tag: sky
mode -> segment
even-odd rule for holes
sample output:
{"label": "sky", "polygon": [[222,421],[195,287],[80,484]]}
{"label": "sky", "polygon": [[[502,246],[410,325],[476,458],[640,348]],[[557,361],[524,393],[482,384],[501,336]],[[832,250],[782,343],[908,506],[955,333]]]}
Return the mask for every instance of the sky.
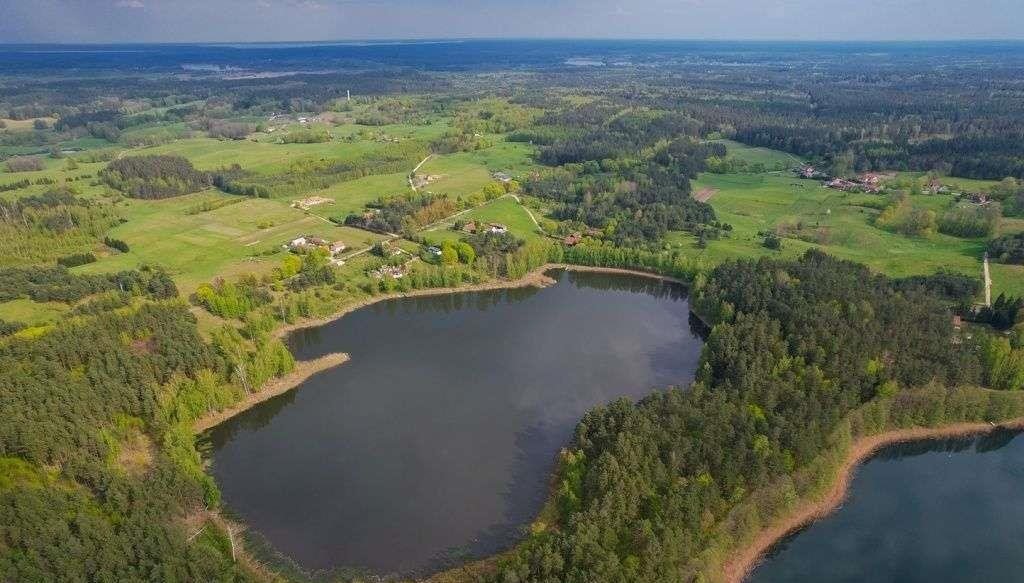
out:
{"label": "sky", "polygon": [[46,42],[85,43],[162,42],[213,42],[471,38],[617,38],[792,40],[889,40],[1024,39],[1024,0],[0,0],[0,42],[17,43]]}

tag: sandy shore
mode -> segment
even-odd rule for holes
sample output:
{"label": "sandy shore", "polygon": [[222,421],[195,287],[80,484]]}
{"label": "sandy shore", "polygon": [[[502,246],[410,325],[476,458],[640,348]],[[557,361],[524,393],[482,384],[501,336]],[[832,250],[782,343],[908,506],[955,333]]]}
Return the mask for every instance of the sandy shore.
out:
{"label": "sandy shore", "polygon": [[361,308],[383,301],[400,298],[423,297],[480,291],[529,287],[544,287],[554,284],[555,280],[547,276],[544,272],[554,269],[562,269],[570,271],[623,274],[650,278],[673,283],[688,285],[685,281],[648,272],[617,268],[583,266],[557,263],[548,263],[529,272],[521,278],[513,280],[500,279],[476,284],[444,288],[433,288],[377,295],[348,305],[329,316],[323,318],[307,319],[275,329],[274,335],[279,338],[283,338],[293,331],[327,324]]}
{"label": "sandy shore", "polygon": [[250,394],[244,399],[231,407],[218,412],[210,413],[197,420],[194,426],[194,432],[199,433],[205,431],[273,397],[284,393],[294,388],[318,372],[340,365],[349,360],[349,355],[345,353],[331,353],[315,359],[306,361],[298,361],[292,373],[268,381],[260,390]]}
{"label": "sandy shore", "polygon": [[741,583],[757,566],[765,555],[775,544],[796,531],[828,515],[841,505],[847,494],[853,474],[857,467],[883,447],[898,443],[927,439],[955,437],[988,432],[1000,428],[1024,429],[1024,419],[1018,419],[998,425],[983,423],[961,423],[935,428],[915,428],[896,430],[861,438],[852,444],[843,462],[837,470],[835,481],[830,489],[822,495],[801,505],[792,514],[763,530],[747,545],[736,552],[723,566],[723,582],[728,583]]}

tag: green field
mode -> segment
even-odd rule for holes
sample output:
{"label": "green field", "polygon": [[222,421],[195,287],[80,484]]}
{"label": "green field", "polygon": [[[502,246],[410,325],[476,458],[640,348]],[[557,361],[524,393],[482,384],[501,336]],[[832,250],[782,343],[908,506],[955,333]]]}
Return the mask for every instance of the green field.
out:
{"label": "green field", "polygon": [[[819,248],[839,257],[860,262],[880,272],[897,277],[932,273],[942,267],[981,278],[985,241],[981,239],[962,239],[941,234],[925,237],[908,237],[875,227],[871,220],[880,211],[862,205],[870,198],[879,199],[876,195],[849,194],[823,188],[816,182],[765,174],[722,175],[704,174],[694,183],[694,191],[710,187],[717,190],[710,201],[720,220],[734,226],[734,232],[725,239],[708,241],[707,249],[697,249],[693,235],[674,232],[669,238],[670,243],[715,262],[737,257],[795,256],[810,248]],[[788,225],[810,235],[813,242],[786,237],[781,252],[768,250],[762,246],[758,231],[775,230],[781,225]],[[993,271],[994,293],[1024,291],[1024,281],[1020,270],[1007,266],[994,266]],[[948,196],[914,196],[914,204],[935,209],[945,208],[952,198]],[[1009,220],[1003,230],[1020,231],[1020,222]]]}
{"label": "green field", "polygon": [[0,302],[0,320],[11,322],[19,322],[31,326],[57,321],[61,315],[71,309],[67,304],[56,302],[35,302],[26,298]]}
{"label": "green field", "polygon": [[[248,199],[206,212],[192,212],[201,202],[239,199],[211,191],[160,201],[126,200],[95,179],[105,163],[80,163],[76,170],[66,170],[67,161],[43,156],[46,170],[13,174],[0,170],[0,183],[48,178],[75,188],[81,196],[114,204],[127,221],[109,233],[132,247],[129,253],[104,253],[97,263],[76,268],[85,272],[113,271],[148,264],[166,267],[186,293],[213,277],[270,270],[279,259],[268,254],[292,237],[309,232],[345,242],[356,251],[380,236],[331,224],[327,219],[360,211],[377,198],[409,192],[406,172],[372,175],[284,199]],[[773,255],[794,256],[813,246],[895,276],[932,273],[941,267],[980,276],[984,240],[966,240],[939,234],[928,237],[908,237],[874,227],[878,195],[848,194],[821,188],[817,182],[800,180],[778,171],[761,174],[704,174],[693,183],[694,192],[707,188],[717,191],[710,201],[720,219],[736,229],[726,238],[709,241],[706,249],[697,249],[693,235],[671,232],[666,243],[717,263],[728,258]],[[332,141],[314,144],[280,144],[281,132],[301,127],[294,123],[273,133],[258,133],[246,140],[222,140],[202,137],[182,139],[160,146],[130,150],[131,154],[172,153],[184,156],[202,170],[236,164],[262,175],[285,173],[296,160],[341,159],[372,154],[398,141],[435,139],[451,128],[447,119],[440,118],[429,123],[362,126],[349,123],[330,126]],[[463,199],[480,193],[498,170],[522,177],[535,168],[532,145],[504,141],[503,136],[486,136],[494,145],[480,150],[433,156],[418,171],[435,179],[421,189]],[[511,197],[504,197],[458,215],[458,219],[504,223],[518,236],[529,240],[541,236],[524,208]],[[721,140],[728,147],[728,157],[771,168],[791,168],[801,160],[787,153]],[[1024,294],[1024,268],[993,264],[994,293]],[[787,231],[780,253],[763,248],[758,231]],[[942,181],[957,190],[974,191],[988,189],[994,182],[947,178]],[[948,195],[913,197],[914,204],[941,212],[952,200]],[[317,195],[334,201],[303,211],[289,207],[292,198]],[[462,235],[447,228],[453,220],[422,233],[431,240],[457,239]],[[9,199],[45,192],[55,185],[42,184],[0,194]],[[1005,219],[1000,230],[1003,234],[1024,231],[1024,220]],[[177,131],[173,125],[156,128],[140,126],[132,131]],[[922,173],[901,173],[898,178],[920,178]]]}
{"label": "green field", "polygon": [[453,197],[465,197],[478,192],[487,184],[493,181],[492,173],[500,171],[509,173],[514,176],[522,174],[535,167],[531,159],[532,147],[526,144],[500,141],[491,147],[471,152],[463,152],[433,157],[420,167],[419,174],[432,175],[440,177],[422,189],[427,191],[447,194]]}
{"label": "green field", "polygon": [[[374,175],[342,182],[286,199],[243,199],[211,190],[164,200],[128,200],[97,181],[97,174],[107,163],[79,163],[77,169],[68,170],[66,160],[43,157],[45,170],[13,174],[0,170],[0,184],[22,180],[52,179],[57,184],[41,184],[0,194],[9,199],[38,194],[64,184],[72,186],[80,196],[114,205],[126,222],[112,229],[108,235],[128,242],[129,253],[112,252],[97,243],[98,262],[76,268],[79,272],[107,272],[135,268],[144,264],[166,268],[186,294],[212,278],[249,272],[262,273],[277,265],[279,257],[272,255],[286,240],[309,233],[344,241],[354,251],[382,238],[378,235],[333,224],[326,219],[360,211],[377,198],[410,192],[406,173]],[[448,121],[441,118],[421,125],[397,124],[371,127],[348,124],[331,127],[332,141],[314,144],[276,144],[284,130],[300,127],[297,123],[272,133],[258,133],[246,140],[224,140],[202,137],[179,139],[160,146],[130,149],[123,155],[176,154],[186,157],[199,169],[210,170],[235,164],[263,175],[285,173],[295,161],[315,159],[342,159],[373,154],[397,142],[416,140],[425,143],[440,136],[450,128]],[[442,176],[430,189],[460,198],[475,194],[493,180],[491,173],[500,170],[517,174],[533,166],[531,145],[505,142],[501,136],[493,136],[494,145],[478,151],[435,156],[420,171]],[[522,209],[510,199],[480,212],[485,220],[506,223],[520,236],[534,237],[532,223]],[[290,207],[293,198],[320,196],[334,201],[304,211]],[[170,124],[158,127],[138,126],[132,132],[173,131],[184,129]],[[196,212],[203,203],[233,202],[220,208]]]}
{"label": "green field", "polygon": [[209,138],[193,138],[131,152],[134,154],[176,154],[186,157],[200,170],[212,170],[238,163],[242,168],[261,174],[272,174],[286,172],[290,163],[304,159],[329,159],[354,157],[382,150],[387,144],[373,141],[345,142],[336,141],[308,144],[284,144],[247,140],[221,140]]}
{"label": "green field", "polygon": [[335,204],[325,204],[312,207],[310,212],[323,217],[341,216],[360,211],[369,203],[381,197],[405,193],[409,192],[407,174],[402,173],[369,176],[335,184],[328,188],[308,194],[332,199]]}
{"label": "green field", "polygon": [[728,157],[742,160],[750,164],[763,163],[767,168],[780,167],[791,168],[802,164],[803,160],[795,155],[767,148],[750,146],[730,140],[723,139],[712,141],[726,146]]}
{"label": "green field", "polygon": [[[457,219],[464,221],[475,221],[479,223],[498,223],[506,225],[511,233],[518,237],[528,241],[540,239],[544,236],[538,232],[537,228],[524,207],[511,196],[505,196],[458,215]],[[434,243],[450,240],[454,241],[463,238],[464,234],[450,229],[455,219],[425,230],[420,233],[427,240]]]}
{"label": "green field", "polygon": [[[184,292],[190,292],[201,283],[216,277],[248,272],[262,273],[277,265],[280,257],[256,255],[277,250],[288,240],[304,234],[315,234],[333,240],[342,240],[353,249],[364,245],[367,239],[377,240],[377,236],[351,228],[337,226],[323,219],[290,207],[281,201],[252,198],[240,198],[213,191],[156,201],[127,200],[118,204],[127,222],[111,230],[110,235],[128,242],[131,251],[102,257],[99,261],[76,269],[83,272],[105,272],[133,268],[145,264],[163,267],[170,272]],[[200,203],[225,199],[239,202],[213,210],[191,214]]]}

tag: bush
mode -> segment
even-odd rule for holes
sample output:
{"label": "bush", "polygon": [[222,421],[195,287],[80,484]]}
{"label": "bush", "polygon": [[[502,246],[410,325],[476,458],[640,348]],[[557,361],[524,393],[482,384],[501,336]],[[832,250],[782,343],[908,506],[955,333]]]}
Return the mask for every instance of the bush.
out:
{"label": "bush", "polygon": [[41,158],[34,156],[20,156],[14,157],[7,160],[6,164],[8,171],[12,173],[34,171],[39,171],[44,169],[44,165]]}
{"label": "bush", "polygon": [[964,206],[956,207],[945,212],[939,220],[938,228],[940,232],[953,236],[965,238],[975,238],[988,237],[995,233],[998,227],[1002,212],[998,204],[991,204],[985,207],[975,206]]}
{"label": "bush", "polygon": [[758,234],[763,237],[763,246],[769,249],[776,250],[781,250],[782,246],[782,240],[775,232],[763,232]]}
{"label": "bush", "polygon": [[253,130],[252,124],[233,122],[228,122],[216,120],[211,120],[208,125],[208,135],[213,138],[221,138],[235,140],[240,140],[245,139]]}
{"label": "bush", "polygon": [[1024,264],[1024,232],[1011,235],[1007,235],[990,241],[988,245],[988,253],[994,260],[1002,263],[1015,264]]}
{"label": "bush", "polygon": [[104,240],[104,244],[112,248],[120,251],[126,253],[129,251],[129,247],[127,243],[122,240],[114,238],[107,236]]}
{"label": "bush", "polygon": [[282,137],[282,142],[286,144],[303,143],[321,143],[330,141],[331,137],[329,131],[325,128],[310,128],[291,131]]}
{"label": "bush", "polygon": [[60,265],[69,268],[96,262],[98,260],[93,253],[80,253],[59,258],[56,262]]}

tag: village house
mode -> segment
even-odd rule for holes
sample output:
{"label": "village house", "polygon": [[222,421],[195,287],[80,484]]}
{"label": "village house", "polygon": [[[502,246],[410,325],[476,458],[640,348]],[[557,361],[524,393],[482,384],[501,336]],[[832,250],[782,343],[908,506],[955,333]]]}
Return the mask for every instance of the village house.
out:
{"label": "village house", "polygon": [[512,178],[510,175],[504,172],[494,172],[492,175],[495,180],[505,183],[511,182]]}
{"label": "village house", "polygon": [[302,235],[290,241],[282,247],[294,252],[303,252],[308,251],[314,248],[322,247],[327,248],[329,245],[328,241],[322,238],[310,235]]}
{"label": "village house", "polygon": [[347,249],[347,245],[341,241],[336,241],[330,244],[330,252],[333,257],[343,252]]}
{"label": "village house", "polygon": [[304,249],[308,245],[308,241],[305,236],[301,236],[292,240],[282,247],[295,251],[295,250]]}
{"label": "village house", "polygon": [[578,232],[574,232],[563,239],[563,243],[567,246],[574,246],[581,242],[582,238],[582,234]]}
{"label": "village house", "polygon": [[925,191],[930,194],[938,194],[943,192],[947,190],[937,178],[933,178],[926,184]]}
{"label": "village house", "polygon": [[860,179],[861,183],[867,185],[878,185],[881,181],[881,176],[875,173],[869,173],[871,172],[862,174]]}
{"label": "village house", "polygon": [[307,210],[314,206],[322,204],[334,204],[334,200],[328,198],[317,196],[312,196],[298,200],[294,200],[291,206],[294,208],[298,208],[302,210]]}
{"label": "village house", "polygon": [[474,234],[477,232],[477,223],[474,221],[468,221],[463,225],[462,230],[467,233]]}
{"label": "village house", "polygon": [[507,226],[499,223],[490,223],[489,225],[488,232],[494,234],[504,234],[508,232]]}
{"label": "village house", "polygon": [[429,246],[431,247],[427,247],[426,252],[431,255],[438,256],[442,255],[442,251],[439,247],[435,246]]}
{"label": "village house", "polygon": [[841,178],[835,178],[825,183],[825,187],[843,191],[849,191],[858,187],[857,183]]}
{"label": "village house", "polygon": [[968,193],[966,196],[967,200],[972,204],[980,206],[984,206],[988,205],[991,201],[985,193]]}
{"label": "village house", "polygon": [[798,169],[798,173],[801,178],[812,179],[820,177],[820,173],[818,172],[814,166],[806,165]]}

